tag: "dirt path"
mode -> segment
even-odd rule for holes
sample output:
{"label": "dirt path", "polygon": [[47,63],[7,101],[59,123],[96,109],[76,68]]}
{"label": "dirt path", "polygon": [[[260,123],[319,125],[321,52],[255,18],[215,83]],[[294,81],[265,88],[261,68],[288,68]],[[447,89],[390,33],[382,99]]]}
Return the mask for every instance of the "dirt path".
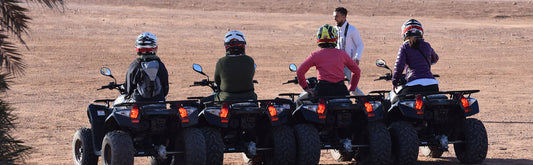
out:
{"label": "dirt path", "polygon": [[[346,6],[350,12],[347,20],[360,30],[365,46],[363,58],[361,63],[362,75],[359,86],[363,91],[391,89],[391,83],[372,81],[387,71],[373,65],[376,59],[383,58],[392,66],[401,41],[399,33],[402,22],[412,17],[421,21],[426,32],[425,37],[441,57],[439,63],[432,68],[435,74],[440,74],[440,89],[445,90],[480,89],[482,92],[472,95],[480,101],[481,113],[474,117],[483,121],[489,134],[489,152],[485,164],[533,164],[533,110],[532,99],[533,89],[526,84],[533,84],[532,54],[533,50],[533,5],[531,1],[488,1],[478,0],[455,2],[431,0],[413,2],[409,0],[348,1],[330,0],[317,2],[308,0],[288,1],[277,0],[265,2],[258,0],[243,0],[232,2],[208,0],[200,2],[186,0],[177,2],[163,1],[146,3],[139,0],[124,1],[98,0],[87,2],[72,0],[63,12],[49,11],[31,5],[32,29],[31,36],[26,40],[31,51],[21,50],[28,65],[25,76],[16,79],[5,97],[16,109],[18,127],[14,136],[35,148],[26,164],[72,164],[71,143],[76,128],[89,126],[85,110],[91,100],[116,97],[115,91],[95,91],[99,86],[107,84],[111,80],[100,75],[97,70],[103,66],[109,67],[117,78],[122,81],[127,67],[134,58],[133,41],[138,34],[147,31],[155,33],[159,41],[159,54],[165,63],[170,74],[171,90],[167,100],[183,99],[189,96],[207,95],[211,92],[206,88],[188,87],[192,82],[204,78],[190,69],[193,63],[201,64],[208,74],[213,74],[215,61],[223,55],[223,36],[229,29],[243,31],[248,41],[247,53],[254,58],[258,66],[255,79],[259,81],[256,90],[260,98],[273,98],[279,93],[301,91],[296,85],[280,85],[296,75],[287,70],[290,63],[300,64],[311,51],[317,49],[314,38],[317,28],[326,23],[333,24],[332,11],[336,6]],[[440,159],[419,158],[419,164],[458,164],[452,149]],[[225,164],[242,164],[241,154],[226,154]],[[324,149],[320,164],[336,164]],[[145,158],[136,158],[136,164],[148,164]],[[308,75],[316,74],[312,70]]]}

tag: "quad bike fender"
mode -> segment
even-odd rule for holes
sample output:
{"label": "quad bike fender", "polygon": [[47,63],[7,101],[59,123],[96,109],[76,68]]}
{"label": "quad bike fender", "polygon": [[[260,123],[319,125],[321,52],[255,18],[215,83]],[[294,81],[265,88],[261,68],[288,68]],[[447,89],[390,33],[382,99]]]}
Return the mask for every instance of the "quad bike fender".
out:
{"label": "quad bike fender", "polygon": [[133,122],[133,121],[129,116],[129,109],[125,110],[118,110],[116,109],[106,118],[105,123],[106,128],[110,129],[115,130],[123,128],[138,129],[142,126],[140,125],[142,124]]}
{"label": "quad bike fender", "polygon": [[318,113],[314,111],[310,110],[307,109],[303,107],[305,105],[300,105],[292,114],[292,116],[298,119],[301,119],[299,118],[300,116],[303,121],[296,121],[299,122],[308,122],[320,124],[325,124],[326,122],[325,118],[321,119],[319,117]]}
{"label": "quad bike fender", "polygon": [[404,105],[400,104],[401,101],[396,101],[398,102],[394,103],[388,111],[389,113],[393,111],[400,111],[403,116],[412,119],[423,119],[424,116],[422,115],[418,115],[415,109],[411,107]]}
{"label": "quad bike fender", "polygon": [[274,126],[272,127],[283,125],[288,122],[289,118],[289,117],[292,113],[293,112],[287,110],[285,111],[281,111],[283,112],[276,114],[278,115],[273,117],[269,115],[271,122],[271,126]]}
{"label": "quad bike fender", "polygon": [[98,153],[101,149],[102,143],[102,141],[105,135],[105,123],[106,113],[109,112],[109,111],[106,106],[102,105],[92,104],[90,104],[87,109],[87,114],[91,125],[93,144],[94,153]]}
{"label": "quad bike fender", "polygon": [[473,104],[472,102],[468,108],[470,110],[466,110],[465,113],[465,117],[472,116],[478,113],[479,113],[480,109],[479,111],[479,105],[477,100],[473,102]]}
{"label": "quad bike fender", "polygon": [[365,111],[365,113],[367,116],[368,121],[371,122],[383,120],[384,116],[384,107],[385,106],[381,105],[376,108],[375,107],[371,113],[375,114],[373,115],[368,113],[370,112]]}
{"label": "quad bike fender", "polygon": [[[220,116],[219,114],[207,112],[207,108],[205,109],[199,113],[198,117],[200,120],[204,120],[208,125],[223,128],[227,128],[229,122],[223,122],[223,120]],[[226,120],[227,121],[229,120],[230,116],[229,114],[228,117]]]}
{"label": "quad bike fender", "polygon": [[[292,114],[295,108],[295,104],[291,100],[283,98],[276,98],[274,99],[276,111],[276,116],[268,115],[271,122],[271,126],[279,126],[284,124],[288,122],[289,120],[289,118]],[[267,108],[267,112],[270,113],[268,109]]]}
{"label": "quad bike fender", "polygon": [[200,113],[200,111],[195,111],[190,114],[189,114],[185,117],[180,116],[182,115],[177,114],[177,116],[179,116],[182,128],[183,127],[189,127],[197,125],[199,121],[198,122],[198,117]]}

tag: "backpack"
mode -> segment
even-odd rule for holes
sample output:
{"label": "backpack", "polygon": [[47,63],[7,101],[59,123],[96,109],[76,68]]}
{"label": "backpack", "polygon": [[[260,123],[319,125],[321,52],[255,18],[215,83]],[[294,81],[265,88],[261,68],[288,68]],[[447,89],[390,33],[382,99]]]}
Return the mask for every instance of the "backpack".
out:
{"label": "backpack", "polygon": [[160,94],[162,90],[162,86],[159,78],[157,75],[159,68],[159,61],[157,60],[152,60],[150,61],[143,61],[140,63],[141,67],[140,68],[141,73],[140,80],[142,81],[137,83],[137,88],[136,88],[139,93],[140,96],[147,99],[153,98]]}

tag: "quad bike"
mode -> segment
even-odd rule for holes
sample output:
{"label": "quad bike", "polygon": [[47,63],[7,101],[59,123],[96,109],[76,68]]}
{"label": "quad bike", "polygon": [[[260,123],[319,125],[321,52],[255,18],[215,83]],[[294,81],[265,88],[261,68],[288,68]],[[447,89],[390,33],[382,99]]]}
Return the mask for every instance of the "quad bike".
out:
{"label": "quad bike", "polygon": [[[486,130],[482,122],[477,119],[468,117],[479,113],[479,109],[478,100],[469,96],[473,93],[479,92],[479,90],[445,91],[435,92],[424,92],[402,95],[397,94],[406,83],[406,81],[401,81],[399,87],[396,92],[392,91],[373,91],[369,93],[376,93],[385,98],[385,105],[388,110],[385,114],[385,120],[389,126],[393,143],[393,152],[395,164],[415,164],[417,159],[419,146],[424,156],[436,158],[440,158],[444,151],[448,151],[448,144],[453,144],[457,158],[462,163],[474,164],[481,163],[486,157],[488,147],[488,143]],[[391,72],[375,80],[392,80],[392,71],[386,64],[384,60],[379,59],[375,62],[377,66],[387,69]],[[433,77],[439,77],[437,74]]]}
{"label": "quad bike", "polygon": [[[385,124],[382,120],[383,112],[382,99],[379,95],[355,96],[327,96],[317,97],[310,95],[305,91],[301,94],[295,93],[283,93],[278,95],[283,96],[290,96],[294,102],[295,97],[299,95],[295,102],[298,106],[289,119],[294,128],[298,146],[297,153],[297,164],[318,164],[320,157],[320,149],[332,149],[332,155],[335,160],[340,161],[350,161],[354,159],[359,162],[364,162],[375,165],[384,164],[389,164],[389,160],[391,156],[391,142],[390,135]],[[314,76],[306,79],[310,88],[316,88],[317,80]],[[298,84],[297,77],[282,84]],[[291,64],[289,68],[294,72],[297,70],[296,65]]]}
{"label": "quad bike", "polygon": [[[188,97],[188,99],[197,99],[201,102],[203,109],[199,116],[199,121],[204,127],[203,131],[206,138],[207,152],[207,164],[213,165],[223,163],[223,154],[227,153],[244,152],[243,157],[246,163],[251,164],[269,164],[274,165],[293,164],[296,151],[296,144],[292,128],[286,124],[291,109],[293,109],[291,101],[287,99],[259,100],[248,100],[216,101],[208,99],[209,97]],[[213,90],[214,94],[210,96],[212,99],[220,91],[214,82],[209,80],[209,78],[202,70],[201,66],[197,64],[193,64],[193,69],[208,78],[201,81],[194,82],[193,86],[208,86]]]}
{"label": "quad bike", "polygon": [[195,165],[200,164],[205,164],[206,158],[205,141],[201,130],[197,128],[198,122],[197,117],[199,113],[197,102],[189,100],[179,101],[141,102],[129,101],[125,95],[125,90],[122,84],[117,84],[115,79],[111,74],[109,69],[104,67],[100,70],[103,75],[113,78],[115,81],[103,86],[97,90],[106,89],[115,89],[119,91],[121,95],[115,100],[110,99],[94,100],[93,102],[103,104],[91,104],[88,106],[87,113],[91,127],[78,129],[73,138],[73,152],[74,164],[81,165],[96,165],[99,156],[102,156],[102,161],[104,165],[132,165],[134,161],[134,156],[150,156],[152,165],[187,164]]}

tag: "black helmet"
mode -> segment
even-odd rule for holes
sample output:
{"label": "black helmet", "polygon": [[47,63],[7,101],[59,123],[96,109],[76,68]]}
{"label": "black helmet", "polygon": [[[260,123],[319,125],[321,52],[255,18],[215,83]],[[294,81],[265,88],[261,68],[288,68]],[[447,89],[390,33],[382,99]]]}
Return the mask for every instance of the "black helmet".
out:
{"label": "black helmet", "polygon": [[404,42],[408,37],[414,36],[416,37],[423,38],[423,28],[420,22],[414,19],[411,19],[407,21],[402,25],[402,34]]}

